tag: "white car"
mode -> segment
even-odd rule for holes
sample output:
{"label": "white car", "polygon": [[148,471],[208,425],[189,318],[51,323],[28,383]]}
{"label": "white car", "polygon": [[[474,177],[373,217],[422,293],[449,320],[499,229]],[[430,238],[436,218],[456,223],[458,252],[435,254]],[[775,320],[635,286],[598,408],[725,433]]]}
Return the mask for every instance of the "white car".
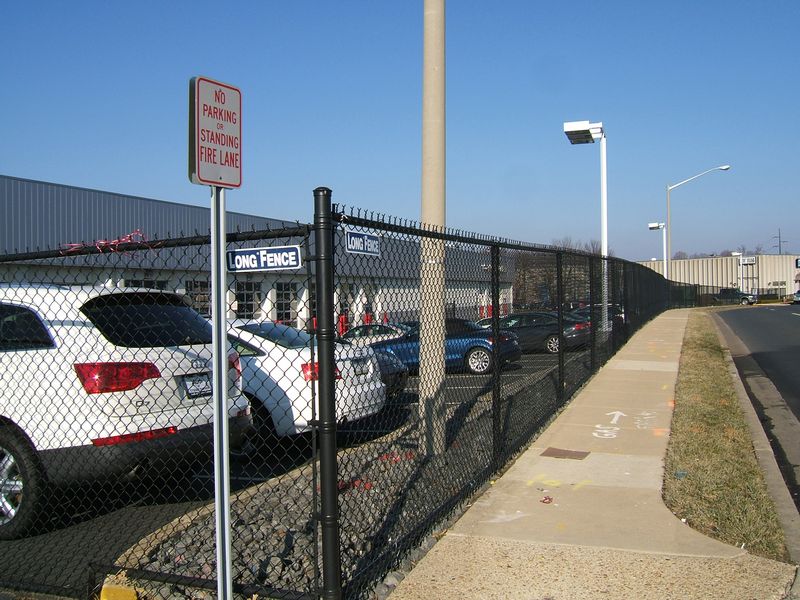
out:
{"label": "white car", "polygon": [[[311,430],[313,418],[318,418],[312,399],[312,389],[315,395],[318,376],[318,363],[312,361],[311,336],[306,332],[289,326],[268,321],[251,321],[237,320],[230,323],[229,331],[234,347],[241,356],[244,392],[251,399],[255,428],[263,433],[271,432],[278,436],[290,436]],[[337,343],[335,348],[336,378],[335,394],[337,422],[353,421],[378,413],[386,403],[386,393],[375,352],[370,347],[357,347]]]}
{"label": "white car", "polygon": [[[35,527],[50,486],[128,474],[145,464],[159,463],[175,470],[177,461],[209,453],[212,445],[211,330],[207,322],[178,294],[156,290],[0,284],[0,539],[20,537]],[[229,408],[231,445],[235,447],[252,424],[249,403],[241,391],[241,369],[238,356],[231,350],[228,358]]]}
{"label": "white car", "polygon": [[410,326],[397,323],[372,323],[374,324],[356,326],[351,328],[340,337],[344,340],[353,345],[357,345],[362,346],[385,340],[398,339],[414,331]]}

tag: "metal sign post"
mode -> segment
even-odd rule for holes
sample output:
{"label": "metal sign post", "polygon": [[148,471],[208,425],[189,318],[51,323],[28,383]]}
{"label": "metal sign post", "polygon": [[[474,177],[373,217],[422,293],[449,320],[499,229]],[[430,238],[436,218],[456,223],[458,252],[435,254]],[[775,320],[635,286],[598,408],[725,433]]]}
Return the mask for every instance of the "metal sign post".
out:
{"label": "metal sign post", "polygon": [[227,291],[226,262],[225,188],[237,188],[241,186],[241,136],[241,92],[235,87],[203,77],[195,77],[190,80],[189,95],[189,148],[188,175],[192,183],[211,186],[211,280],[212,302],[212,381],[214,412],[214,463],[217,581],[218,599],[225,600],[232,599],[232,581],[230,523],[230,485],[228,395]]}
{"label": "metal sign post", "polygon": [[213,359],[214,437],[214,467],[217,577],[218,599],[232,599],[230,520],[230,466],[229,461],[227,359],[227,312],[226,293],[227,289],[224,257],[225,247],[225,189],[217,186],[212,188],[211,207],[211,267]]}

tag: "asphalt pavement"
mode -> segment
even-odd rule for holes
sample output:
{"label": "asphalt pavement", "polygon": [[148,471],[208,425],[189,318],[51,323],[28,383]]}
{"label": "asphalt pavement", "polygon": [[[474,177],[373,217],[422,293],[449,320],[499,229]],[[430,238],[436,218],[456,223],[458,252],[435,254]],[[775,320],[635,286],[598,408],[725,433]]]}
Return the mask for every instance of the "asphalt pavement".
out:
{"label": "asphalt pavement", "polygon": [[[395,588],[391,600],[454,598],[473,599],[579,600],[584,599],[692,599],[761,600],[800,598],[796,566],[753,556],[745,548],[727,545],[696,532],[673,515],[663,504],[661,493],[664,459],[669,435],[679,360],[689,309],[669,310],[648,323],[597,373],[555,421],[469,509]],[[797,511],[787,492],[775,499],[789,519],[783,522],[791,548],[796,548],[800,533]],[[758,422],[741,385],[739,395],[752,425]],[[774,458],[761,466],[777,471]]]}

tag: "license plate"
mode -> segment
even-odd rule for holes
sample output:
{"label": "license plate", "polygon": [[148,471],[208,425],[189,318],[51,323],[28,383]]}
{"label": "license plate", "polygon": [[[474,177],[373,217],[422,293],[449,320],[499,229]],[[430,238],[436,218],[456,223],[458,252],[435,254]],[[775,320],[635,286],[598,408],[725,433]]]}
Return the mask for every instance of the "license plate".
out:
{"label": "license plate", "polygon": [[193,398],[212,394],[212,385],[209,373],[200,373],[198,374],[188,374],[183,376],[183,383],[189,398]]}

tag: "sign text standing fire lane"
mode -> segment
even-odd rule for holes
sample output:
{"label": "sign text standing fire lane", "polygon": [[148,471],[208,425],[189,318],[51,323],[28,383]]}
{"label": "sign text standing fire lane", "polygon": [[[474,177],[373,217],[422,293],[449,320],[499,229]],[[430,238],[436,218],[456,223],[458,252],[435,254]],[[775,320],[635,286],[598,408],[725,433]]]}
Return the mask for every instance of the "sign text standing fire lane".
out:
{"label": "sign text standing fire lane", "polygon": [[232,86],[203,77],[193,77],[190,82],[189,178],[194,183],[221,187],[236,188],[241,187],[242,177],[242,106],[240,90]]}

